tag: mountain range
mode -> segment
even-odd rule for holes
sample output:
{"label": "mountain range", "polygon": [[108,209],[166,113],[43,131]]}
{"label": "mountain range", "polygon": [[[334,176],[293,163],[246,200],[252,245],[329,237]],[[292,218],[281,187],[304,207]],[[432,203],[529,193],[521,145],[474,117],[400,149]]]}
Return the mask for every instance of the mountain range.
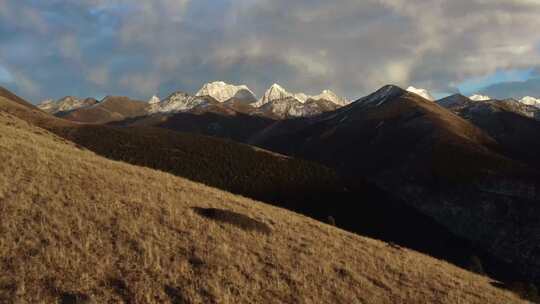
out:
{"label": "mountain range", "polygon": [[[324,90],[320,94],[312,96],[302,93],[290,93],[277,84],[273,84],[259,100],[252,91],[245,85],[233,85],[220,81],[205,84],[194,96],[180,91],[172,94],[162,100],[156,96],[152,96],[144,109],[145,113],[135,113],[141,115],[145,114],[185,112],[212,105],[224,105],[247,113],[276,118],[301,117],[313,116],[327,111],[334,110],[338,107],[346,105],[348,101],[329,90]],[[47,112],[59,116],[68,115],[75,111],[83,111],[84,109],[100,107],[102,103],[111,97],[106,98],[99,102],[95,99],[89,98],[82,100],[72,96],[68,96],[56,101],[46,99],[37,106]],[[134,117],[133,113],[119,118],[113,110],[107,122],[122,120],[129,117]],[[138,109],[143,106],[133,106]],[[82,117],[80,121],[86,121]]]}
{"label": "mountain range", "polygon": [[306,302],[345,303],[449,303],[460,301],[471,303],[527,303],[515,294],[500,287],[501,283],[406,248],[356,235],[286,210],[277,208],[160,171],[107,159],[43,128],[62,125],[70,127],[69,122],[51,117],[21,100],[15,100],[1,95],[0,100],[0,159],[3,165],[0,175],[2,246],[0,264],[0,302],[91,303],[295,303]]}
{"label": "mountain range", "polygon": [[156,95],[147,102],[133,100],[127,97],[108,97],[101,101],[71,99],[39,104],[40,108],[56,116],[52,116],[34,108],[26,109],[27,103],[6,93],[7,98],[24,105],[5,104],[0,110],[108,158],[164,171],[295,211],[353,232],[408,247],[448,261],[463,268],[484,273],[508,283],[515,281],[540,282],[539,246],[540,224],[540,146],[535,136],[540,132],[539,109],[528,99],[493,100],[488,97],[454,95],[437,101],[427,90],[410,87],[406,90],[389,85],[353,102],[348,102],[327,90],[315,96],[289,92],[275,83],[259,100],[248,87],[216,82],[205,85],[195,95],[177,91],[161,101]]}

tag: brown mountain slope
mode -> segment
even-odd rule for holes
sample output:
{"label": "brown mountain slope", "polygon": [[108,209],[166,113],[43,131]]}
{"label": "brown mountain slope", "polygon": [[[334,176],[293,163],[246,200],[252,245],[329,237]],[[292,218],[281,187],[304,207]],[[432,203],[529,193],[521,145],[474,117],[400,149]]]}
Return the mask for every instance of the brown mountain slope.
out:
{"label": "brown mountain slope", "polygon": [[93,123],[97,123],[97,124],[123,120],[128,118],[140,116],[146,114],[147,103],[140,101],[132,100],[127,97],[109,96],[97,104],[89,107],[85,107],[61,114],[60,116],[66,119],[77,122]]}
{"label": "brown mountain slope", "polygon": [[246,103],[233,98],[223,103],[221,103],[208,96],[204,98],[205,102],[187,111],[172,113],[159,113],[137,117],[111,123],[111,125],[122,126],[148,126],[164,128],[176,131],[206,135],[215,137],[231,139],[240,142],[245,142],[249,137],[263,129],[273,122],[273,119],[260,115],[253,115],[257,109]]}
{"label": "brown mountain slope", "polygon": [[339,181],[334,171],[317,164],[280,155],[246,145],[214,138],[169,131],[164,129],[139,127],[127,128],[119,128],[110,126],[76,123],[54,117],[35,108],[29,109],[0,96],[0,109],[12,114],[24,120],[41,127],[94,152],[109,158],[165,171],[235,193],[288,207],[311,203],[314,196],[339,191]]}
{"label": "brown mountain slope", "polygon": [[22,98],[13,93],[5,88],[0,86],[0,96],[8,99],[27,107],[34,108],[36,107]]}
{"label": "brown mountain slope", "polygon": [[[77,124],[48,115],[40,111],[31,111],[6,100],[0,100],[0,108],[57,134],[106,157],[158,169],[236,193],[280,206],[326,222],[331,218],[336,225],[349,231],[399,244],[451,262],[471,270],[471,257],[482,255],[466,241],[458,238],[432,219],[405,205],[373,185],[357,181],[354,191],[345,190],[335,171],[316,164],[271,153],[257,148],[216,139],[149,128],[114,128],[109,126]],[[488,274],[505,281],[514,279],[497,275],[488,264],[484,263],[484,268]],[[240,128],[249,129],[231,118],[231,123]]]}
{"label": "brown mountain slope", "polygon": [[319,161],[338,170],[354,189],[356,180],[367,178],[441,224],[457,235],[467,239],[499,259],[512,263],[513,267],[533,281],[540,282],[540,174],[526,165],[503,156],[496,151],[502,150],[495,140],[466,120],[434,103],[395,87],[390,86],[339,110],[313,118],[278,122],[251,140],[262,147],[293,156]]}
{"label": "brown mountain slope", "polygon": [[[535,117],[540,111],[530,106],[526,106],[515,100],[503,100],[473,101],[463,96],[454,95],[437,102],[445,107],[474,124],[495,139],[502,149],[501,152],[511,158],[520,160],[540,169],[540,140],[538,140],[538,134],[540,134],[540,120]],[[524,115],[523,112],[528,113],[529,117]]]}
{"label": "brown mountain slope", "polygon": [[123,126],[153,126],[178,131],[230,139],[240,142],[245,142],[254,134],[259,132],[274,122],[274,120],[259,116],[246,114],[238,112],[227,112],[221,111],[221,107],[216,109],[208,111],[202,111],[198,110],[190,112],[167,114],[157,114],[145,117],[135,118],[113,123],[114,125]]}
{"label": "brown mountain slope", "polygon": [[418,253],[354,235],[289,212],[258,203],[160,172],[107,160],[0,110],[0,232],[0,302],[108,303],[113,302],[140,303],[325,303],[521,303],[514,295],[494,287],[487,278],[472,274]]}

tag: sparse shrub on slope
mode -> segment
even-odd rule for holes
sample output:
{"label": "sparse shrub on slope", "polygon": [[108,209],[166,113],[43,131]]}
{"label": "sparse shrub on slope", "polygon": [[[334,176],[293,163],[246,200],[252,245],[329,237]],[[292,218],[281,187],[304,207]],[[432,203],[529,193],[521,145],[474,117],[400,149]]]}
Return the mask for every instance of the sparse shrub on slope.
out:
{"label": "sparse shrub on slope", "polygon": [[478,274],[482,275],[486,274],[485,273],[481,259],[477,256],[474,255],[469,258],[468,264],[466,268],[471,271]]}

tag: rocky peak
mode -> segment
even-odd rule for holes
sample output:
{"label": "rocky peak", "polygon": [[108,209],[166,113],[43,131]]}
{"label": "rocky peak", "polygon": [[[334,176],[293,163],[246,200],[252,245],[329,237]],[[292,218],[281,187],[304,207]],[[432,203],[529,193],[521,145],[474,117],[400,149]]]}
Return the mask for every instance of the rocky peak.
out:
{"label": "rocky peak", "polygon": [[148,102],[150,104],[159,104],[161,101],[159,97],[155,95],[151,97]]}
{"label": "rocky peak", "polygon": [[419,88],[415,88],[414,86],[409,86],[407,89],[407,91],[418,95],[428,100],[433,101],[436,99],[430,94],[428,90]]}
{"label": "rocky peak", "polygon": [[187,111],[192,109],[202,104],[207,102],[205,97],[199,97],[191,95],[181,91],[178,91],[173,93],[163,100],[157,103],[151,104],[148,110],[151,113],[171,113]]}
{"label": "rocky peak", "polygon": [[349,102],[347,99],[340,97],[332,91],[330,90],[324,90],[318,95],[312,96],[309,98],[317,101],[322,100],[324,100],[329,101],[339,106],[344,106],[348,104]]}
{"label": "rocky peak", "polygon": [[479,94],[475,94],[471,96],[470,95],[469,99],[475,101],[484,101],[491,100],[492,98],[488,96]]}
{"label": "rocky peak", "polygon": [[530,97],[532,96],[526,96],[519,100],[521,103],[526,105],[533,106],[539,108],[540,108],[540,98]]}
{"label": "rocky peak", "polygon": [[45,100],[36,106],[40,109],[49,113],[54,114],[61,112],[66,112],[93,105],[97,103],[96,99],[91,98],[87,98],[83,100],[73,96],[66,96],[56,101],[49,99]]}
{"label": "rocky peak", "polygon": [[215,82],[207,83],[195,94],[199,97],[209,96],[222,103],[227,101],[233,98],[244,100],[247,102],[253,102],[257,100],[254,94],[247,86],[243,85],[233,85],[220,81]]}

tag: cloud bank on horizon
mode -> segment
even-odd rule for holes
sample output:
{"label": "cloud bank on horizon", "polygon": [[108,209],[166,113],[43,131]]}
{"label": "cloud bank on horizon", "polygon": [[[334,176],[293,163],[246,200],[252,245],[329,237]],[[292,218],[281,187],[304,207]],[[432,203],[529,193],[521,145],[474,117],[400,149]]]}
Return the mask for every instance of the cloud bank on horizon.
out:
{"label": "cloud bank on horizon", "polygon": [[97,96],[116,94],[145,98],[157,93],[162,95],[177,90],[195,91],[205,82],[217,80],[246,84],[259,94],[272,83],[278,82],[293,90],[314,94],[326,87],[353,99],[389,83],[405,86],[414,85],[440,94],[457,92],[466,82],[512,71],[527,73],[527,79],[506,79],[497,84],[497,77],[477,90],[497,98],[497,94],[512,92],[540,96],[540,0],[368,0],[364,1],[348,0],[325,1],[321,0],[137,0],[50,0],[0,0],[0,83],[35,101],[50,97],[58,98],[66,95]]}

